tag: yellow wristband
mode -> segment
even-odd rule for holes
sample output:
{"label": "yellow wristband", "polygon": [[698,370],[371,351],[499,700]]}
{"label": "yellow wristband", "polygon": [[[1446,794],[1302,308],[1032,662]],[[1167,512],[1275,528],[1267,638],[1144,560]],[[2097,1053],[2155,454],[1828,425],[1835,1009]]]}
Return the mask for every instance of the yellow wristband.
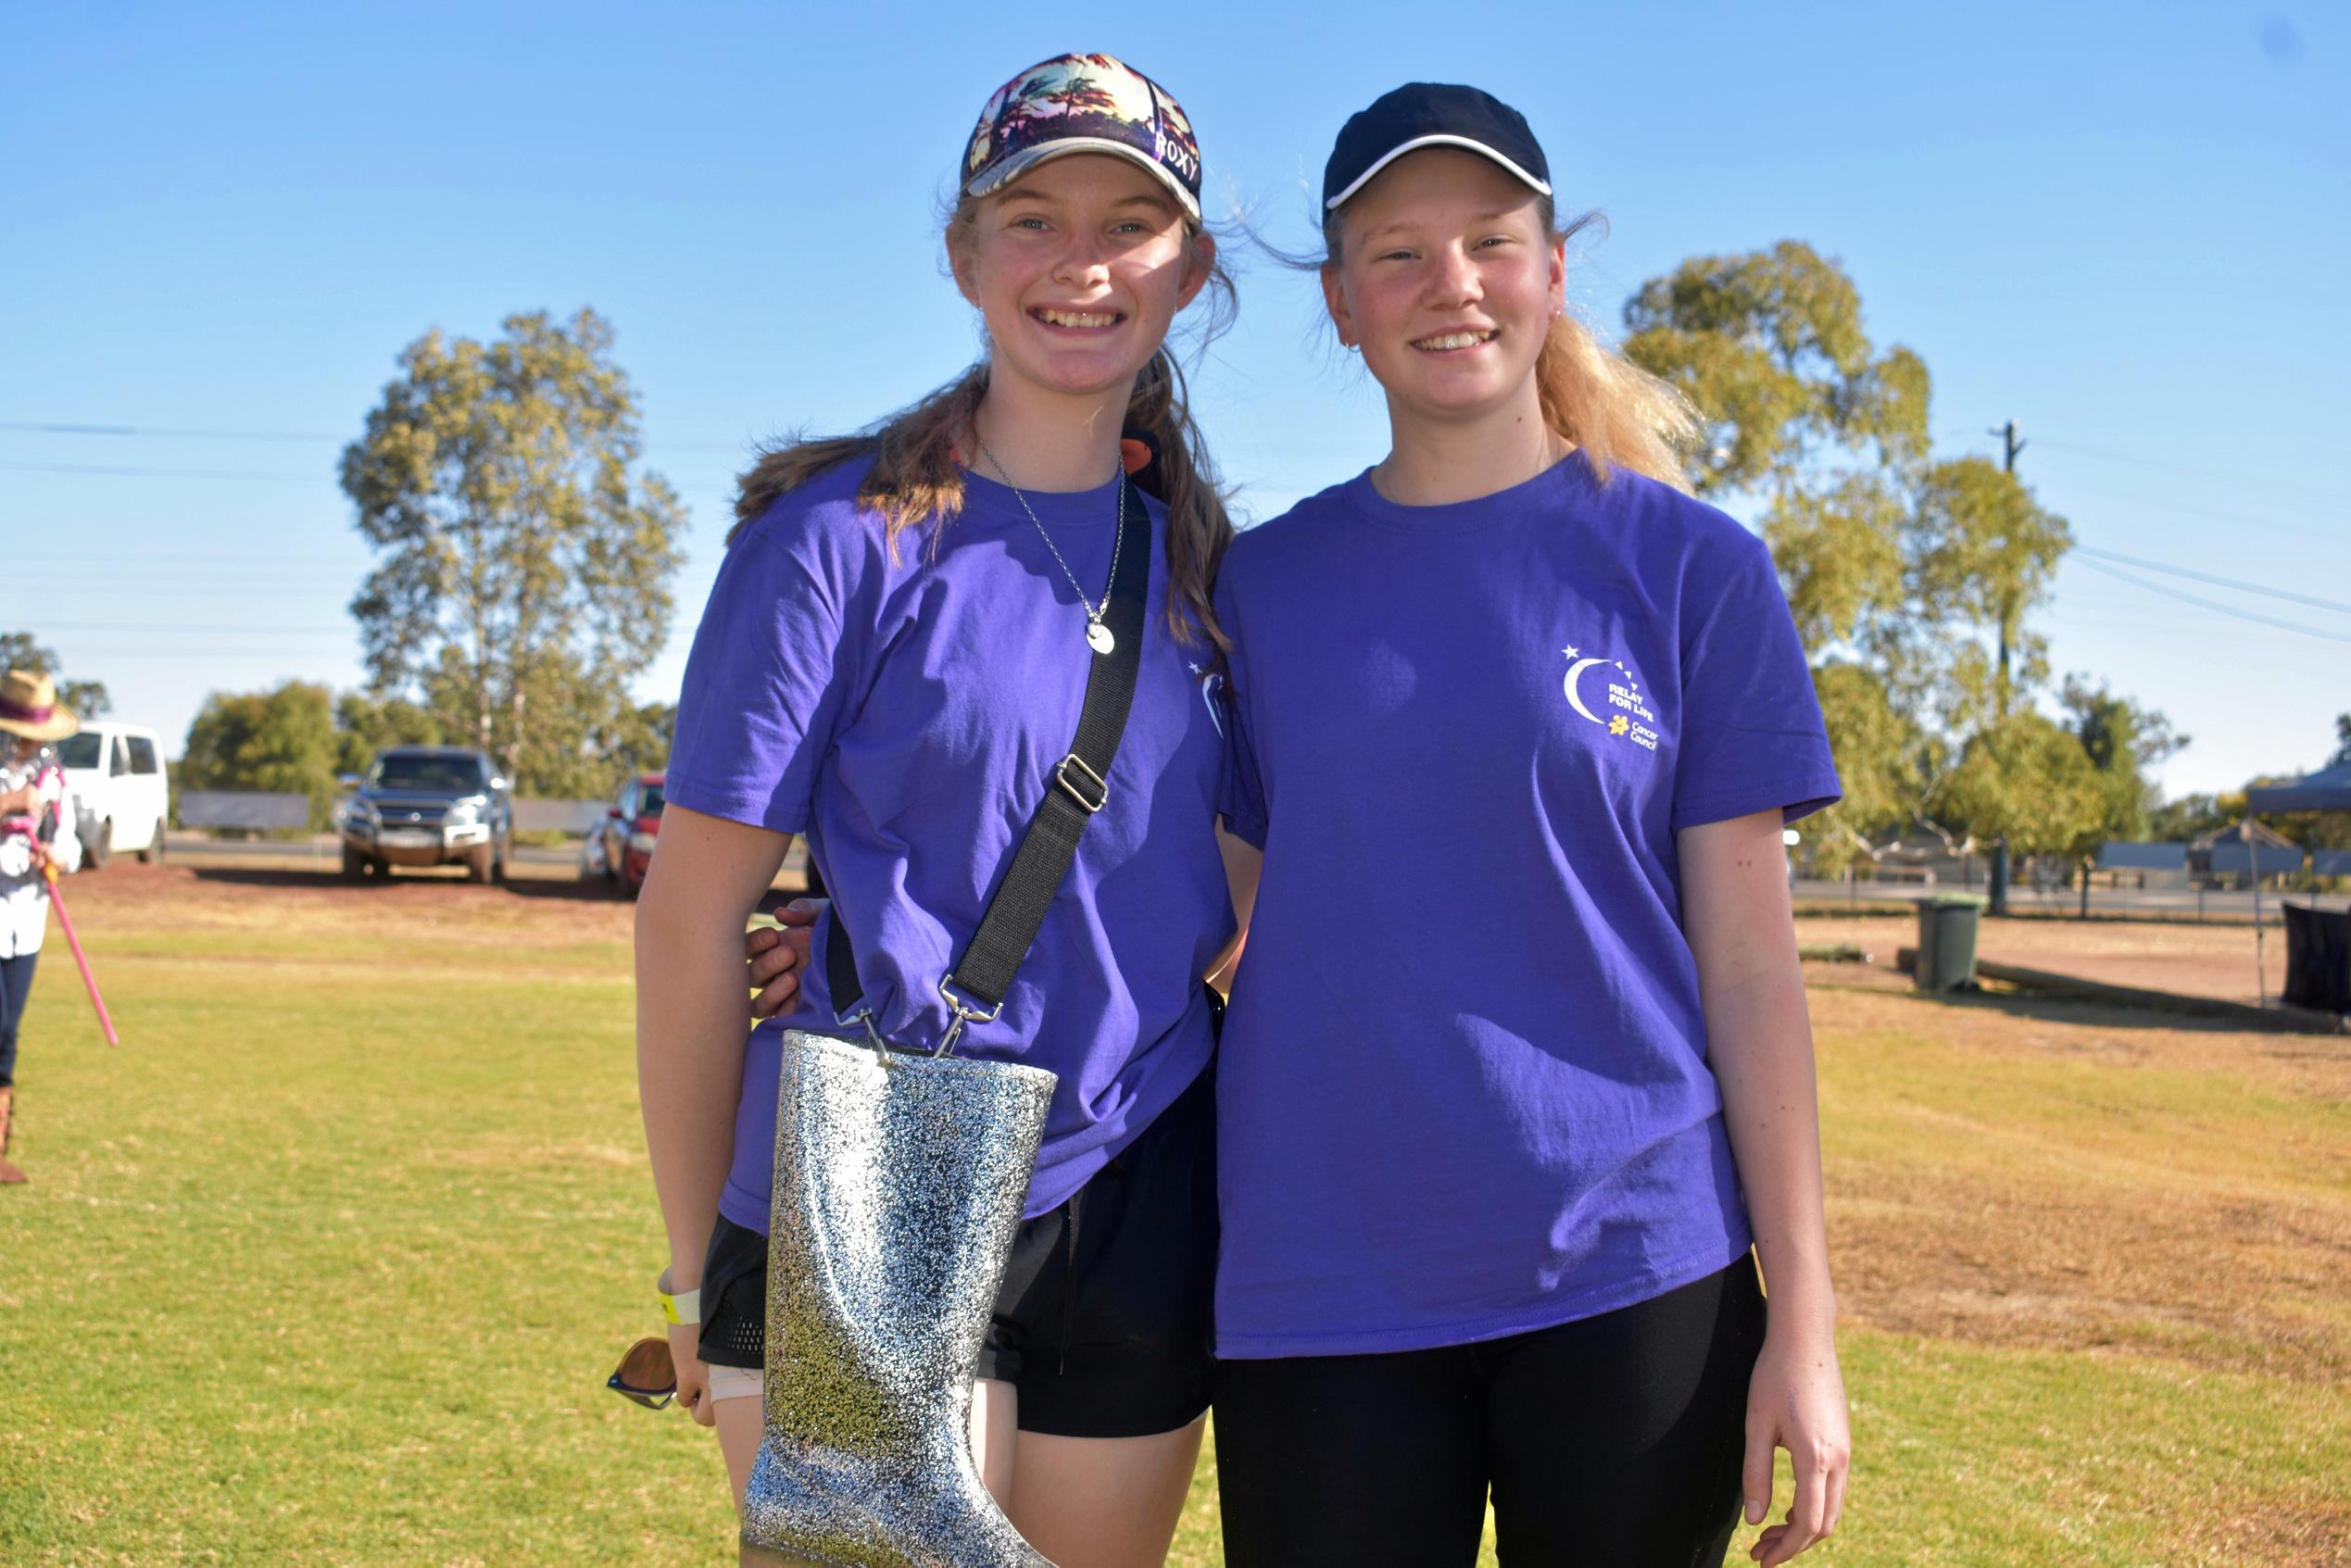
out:
{"label": "yellow wristband", "polygon": [[698,1288],[673,1293],[657,1290],[665,1321],[671,1324],[683,1325],[698,1324],[702,1321]]}

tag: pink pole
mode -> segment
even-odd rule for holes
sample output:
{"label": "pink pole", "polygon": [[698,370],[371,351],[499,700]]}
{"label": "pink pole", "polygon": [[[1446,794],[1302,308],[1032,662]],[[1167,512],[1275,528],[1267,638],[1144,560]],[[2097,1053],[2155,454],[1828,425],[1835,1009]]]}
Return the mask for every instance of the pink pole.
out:
{"label": "pink pole", "polygon": [[43,870],[49,885],[53,906],[58,917],[107,1043],[113,1047],[119,1047],[119,1038],[69,914],[59,888],[57,873],[54,865],[44,865]]}

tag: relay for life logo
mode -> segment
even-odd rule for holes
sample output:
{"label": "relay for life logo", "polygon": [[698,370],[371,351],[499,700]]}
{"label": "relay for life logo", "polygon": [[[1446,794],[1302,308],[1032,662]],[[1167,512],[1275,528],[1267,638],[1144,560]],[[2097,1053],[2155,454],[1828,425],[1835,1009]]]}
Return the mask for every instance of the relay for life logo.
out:
{"label": "relay for life logo", "polygon": [[[1640,688],[1640,677],[1622,662],[1603,657],[1584,657],[1578,648],[1571,646],[1563,650],[1569,662],[1563,684],[1566,701],[1580,717],[1605,729],[1609,734],[1654,753],[1660,738],[1657,714],[1647,705]],[[1587,694],[1603,690],[1599,699],[1607,715],[1593,710]],[[1597,669],[1605,672],[1598,677],[1590,673]]]}

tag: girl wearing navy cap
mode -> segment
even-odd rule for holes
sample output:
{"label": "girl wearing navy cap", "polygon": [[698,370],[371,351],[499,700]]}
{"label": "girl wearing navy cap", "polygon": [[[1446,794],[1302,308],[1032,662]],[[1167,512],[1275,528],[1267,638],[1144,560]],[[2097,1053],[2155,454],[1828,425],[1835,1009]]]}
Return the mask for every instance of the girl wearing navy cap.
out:
{"label": "girl wearing navy cap", "polygon": [[[1794,1506],[1754,1554],[1781,1563],[1835,1527],[1849,1451],[1825,1243],[1812,1047],[1786,894],[1782,825],[1839,794],[1807,670],[1766,549],[1735,521],[1683,494],[1674,449],[1692,420],[1676,394],[1597,344],[1565,313],[1564,245],[1541,149],[1517,114],[1475,89],[1410,85],[1350,120],[1326,169],[1324,283],[1331,320],[1387,394],[1392,448],[1380,464],[1236,539],[1214,596],[1232,642],[1226,826],[1264,856],[1219,1060],[1220,1253],[1216,1444],[1229,1564],[1471,1564],[1490,1493],[1504,1563],[1718,1564],[1739,1517],[1767,1512],[1775,1445],[1793,1457]],[[1412,921],[1365,917],[1393,907],[1397,834],[1414,837]]]}
{"label": "girl wearing navy cap", "polygon": [[[963,1035],[962,1053],[1042,1064],[1060,1074],[1025,1213],[978,1373],[974,1446],[987,1487],[1035,1547],[1062,1565],[1158,1563],[1165,1554],[1193,1472],[1211,1374],[1208,1310],[1214,1249],[1211,997],[1201,981],[1234,932],[1213,819],[1223,739],[1199,682],[1216,643],[1208,583],[1231,532],[1163,343],[1172,322],[1210,282],[1228,291],[1201,222],[1198,145],[1173,97],[1115,58],[1066,56],[1026,70],[993,95],[970,142],[946,239],[954,277],[988,332],[987,360],[925,400],[852,438],[796,444],[764,457],[745,478],[734,534],[692,648],[667,775],[667,815],[636,922],[640,1075],[648,1145],[671,1251],[663,1289],[680,1402],[719,1431],[739,1499],[760,1437],[766,1256],[779,1077],[775,1026],[745,1039],[739,937],[795,835],[804,835],[835,900],[816,940],[842,922],[875,1027],[894,1043],[933,1045],[950,1023],[937,981],[969,939],[1075,728],[1092,663],[1119,640],[1103,622],[1114,561],[1149,552],[1152,587],[1131,705],[1102,802],[1000,1011]],[[778,1025],[842,1033],[817,962]],[[1121,471],[1148,455],[1159,499],[1143,501]],[[1122,423],[1147,436],[1148,454],[1122,447]]]}

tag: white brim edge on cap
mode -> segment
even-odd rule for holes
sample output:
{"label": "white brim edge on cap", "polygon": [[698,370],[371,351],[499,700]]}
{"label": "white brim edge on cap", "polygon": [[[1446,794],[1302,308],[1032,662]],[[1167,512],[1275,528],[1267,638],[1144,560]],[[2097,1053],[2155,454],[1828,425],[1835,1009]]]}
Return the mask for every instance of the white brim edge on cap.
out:
{"label": "white brim edge on cap", "polygon": [[1491,147],[1472,138],[1440,132],[1405,141],[1380,157],[1346,187],[1326,203],[1326,210],[1336,209],[1397,158],[1414,151],[1435,145],[1457,146],[1482,155],[1541,194],[1553,195],[1551,185]]}
{"label": "white brim edge on cap", "polygon": [[1198,201],[1165,167],[1136,147],[1113,139],[1097,137],[1073,137],[1058,140],[1017,153],[965,184],[964,194],[974,197],[985,196],[1037,165],[1061,156],[1083,152],[1114,154],[1126,158],[1153,174],[1176,195],[1184,212],[1196,223],[1202,218]]}

